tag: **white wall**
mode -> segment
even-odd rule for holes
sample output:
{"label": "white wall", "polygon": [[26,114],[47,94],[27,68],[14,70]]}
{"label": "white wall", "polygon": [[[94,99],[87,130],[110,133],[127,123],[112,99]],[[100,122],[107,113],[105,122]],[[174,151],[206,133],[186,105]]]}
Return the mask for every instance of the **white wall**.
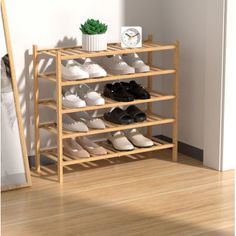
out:
{"label": "white wall", "polygon": [[[31,151],[33,147],[33,139],[32,124],[30,133],[30,123],[33,124],[33,120],[32,69],[32,63],[31,50],[33,44],[37,44],[40,48],[45,47],[50,47],[75,44],[81,45],[81,34],[79,28],[80,24],[84,22],[88,18],[97,18],[105,22],[109,25],[108,36],[110,42],[115,42],[119,40],[120,30],[123,18],[123,0],[115,0],[111,1],[107,0],[89,0],[85,1],[81,0],[67,0],[66,2],[63,0],[33,0],[23,0],[19,1],[9,0],[6,3],[7,11],[9,22],[13,52],[16,68],[16,74],[18,81],[21,99],[21,107],[24,119],[24,125],[26,129],[27,141],[30,154],[34,154]],[[52,91],[49,90],[54,88],[50,86],[45,90],[43,95],[52,95]],[[47,119],[51,115],[47,115],[48,112],[43,114],[43,118]],[[3,42],[1,39],[1,48]]]}
{"label": "white wall", "polygon": [[[171,42],[180,41],[180,81],[179,122],[179,140],[186,143],[201,149],[205,149],[207,145],[203,144],[213,137],[210,137],[205,140],[204,128],[208,121],[205,117],[205,103],[209,96],[213,96],[218,87],[214,90],[205,90],[206,84],[216,86],[220,84],[222,52],[223,5],[223,0],[200,0],[196,1],[184,0],[168,0],[148,1],[148,5],[145,1],[129,0],[125,2],[125,23],[130,24],[135,24],[138,14],[138,23],[146,28],[144,33],[153,32],[155,40],[166,43]],[[159,79],[156,79],[155,88],[160,88],[167,92],[172,92],[167,88],[171,88],[171,79],[163,79],[161,83]],[[156,58],[155,62],[164,66],[171,65],[172,57],[167,54],[161,58]],[[163,106],[161,109],[164,115],[171,116],[171,106]],[[214,115],[218,114],[218,105],[216,101],[209,107]],[[171,136],[171,127],[162,128],[163,135]],[[207,110],[206,116],[209,117],[209,111]],[[161,107],[156,106],[156,112]],[[213,126],[217,125],[213,121]],[[167,78],[171,76],[164,76]]]}
{"label": "white wall", "polygon": [[[189,144],[198,148],[203,149],[204,115],[204,86],[206,66],[206,1],[204,0],[193,1],[185,0],[166,0],[160,2],[162,27],[161,32],[162,33],[161,40],[164,42],[173,42],[176,40],[180,40],[180,82],[179,91],[180,95],[179,104],[179,140],[185,143]],[[172,81],[168,79],[163,81],[163,88],[166,92],[170,86]],[[171,136],[171,130],[166,128],[162,131],[166,136]],[[170,107],[166,109],[163,107],[165,114],[170,115],[171,111]],[[166,64],[170,60],[169,56],[162,58]],[[215,36],[214,32],[212,32],[213,39]]]}
{"label": "white wall", "polygon": [[235,69],[236,53],[236,48],[235,44],[236,40],[236,30],[235,26],[236,18],[235,14],[236,8],[236,0],[227,0],[227,12],[226,19],[227,23],[226,28],[225,54],[225,72],[224,76],[225,80],[224,85],[224,106],[223,110],[224,114],[223,119],[223,136],[222,145],[223,143],[222,150],[222,162],[221,166],[222,170],[227,170],[235,168],[235,160],[234,156],[235,148],[235,140],[234,138],[236,130],[236,107],[235,103],[236,99],[236,95],[235,91],[236,85],[236,73]]}

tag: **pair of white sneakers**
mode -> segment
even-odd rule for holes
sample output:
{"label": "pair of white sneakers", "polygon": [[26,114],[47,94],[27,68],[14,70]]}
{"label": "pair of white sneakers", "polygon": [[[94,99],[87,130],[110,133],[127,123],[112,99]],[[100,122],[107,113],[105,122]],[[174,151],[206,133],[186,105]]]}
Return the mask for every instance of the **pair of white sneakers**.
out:
{"label": "pair of white sneakers", "polygon": [[[94,91],[87,85],[85,84],[77,86],[73,86],[66,90],[67,89],[63,89],[62,94],[62,105],[65,107],[72,108],[76,108],[85,107],[86,105],[91,106],[95,106],[104,105],[105,103],[105,101],[101,94]],[[56,101],[57,99],[56,92],[54,92],[54,100]]]}
{"label": "pair of white sneakers", "polygon": [[77,113],[65,114],[62,116],[62,126],[65,130],[69,131],[80,132],[88,132],[89,130],[89,128],[94,129],[105,129],[106,126],[105,125],[102,119],[95,117],[90,116],[87,112],[81,112]]}
{"label": "pair of white sneakers", "polygon": [[89,58],[82,58],[80,59],[63,61],[62,64],[62,75],[64,80],[78,80],[90,78],[102,77],[107,76],[107,73],[102,67],[95,63]]}
{"label": "pair of white sneakers", "polygon": [[108,73],[113,74],[126,74],[139,73],[146,72],[150,71],[150,67],[143,62],[139,56],[135,53],[130,53],[132,54],[124,54],[123,56],[119,55],[109,56],[98,58],[94,58],[94,61],[104,68]]}
{"label": "pair of white sneakers", "polygon": [[127,74],[147,72],[150,71],[150,67],[143,62],[139,56],[135,52],[130,54],[126,54],[122,56],[118,55],[95,58],[94,57],[93,61],[89,58],[84,58],[73,60],[63,61],[62,66],[62,73],[63,79],[68,80],[77,80],[91,78],[103,77],[107,76],[107,72],[111,74]]}
{"label": "pair of white sneakers", "polygon": [[130,130],[132,131],[127,132],[126,137],[124,132],[118,131],[113,134],[109,134],[108,137],[108,141],[112,143],[113,147],[117,150],[122,151],[126,151],[133,150],[135,146],[140,148],[144,148],[149,147],[154,145],[153,141],[147,138],[141,134],[138,130],[134,129]]}

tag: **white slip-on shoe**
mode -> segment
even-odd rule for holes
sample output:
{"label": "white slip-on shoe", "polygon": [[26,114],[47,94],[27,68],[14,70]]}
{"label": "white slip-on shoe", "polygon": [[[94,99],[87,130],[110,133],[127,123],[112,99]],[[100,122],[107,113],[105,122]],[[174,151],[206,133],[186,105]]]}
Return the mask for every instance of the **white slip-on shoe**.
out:
{"label": "white slip-on shoe", "polygon": [[[64,107],[73,108],[77,108],[84,107],[86,106],[86,102],[84,100],[80,99],[80,97],[73,93],[69,90],[64,90],[63,88],[62,93],[62,104]],[[54,100],[57,101],[57,97],[56,92],[55,90],[53,97]]]}
{"label": "white slip-on shoe", "polygon": [[97,93],[97,92],[92,90],[88,85],[84,84],[78,86],[71,88],[71,89],[75,90],[76,94],[82,99],[85,100],[86,104],[91,106],[96,105],[103,105],[105,104],[105,100],[104,99],[101,95],[102,94]]}
{"label": "white slip-on shoe", "polygon": [[71,117],[76,120],[80,120],[86,124],[89,128],[96,129],[105,129],[106,126],[105,125],[102,119],[95,117],[90,116],[87,112],[81,112],[77,113],[73,113],[72,112]]}
{"label": "white slip-on shoe", "polygon": [[109,133],[108,136],[108,141],[112,143],[113,147],[117,150],[122,151],[126,151],[133,150],[134,148],[134,147],[131,142],[127,139],[124,133],[120,131],[118,131],[112,134]]}
{"label": "white slip-on shoe", "polygon": [[88,72],[84,71],[79,64],[79,63],[73,60],[69,60],[67,61],[63,61],[62,64],[62,76],[64,80],[77,80],[89,78],[89,76]]}
{"label": "white slip-on shoe", "polygon": [[77,140],[71,139],[67,139],[63,140],[63,150],[64,154],[75,158],[86,158],[90,157],[90,154],[80,145],[75,141]]}
{"label": "white slip-on shoe", "polygon": [[85,137],[81,138],[78,138],[76,139],[79,144],[92,155],[96,156],[99,155],[105,155],[107,154],[107,150],[104,147],[100,146],[94,142]]}
{"label": "white slip-on shoe", "polygon": [[127,133],[127,139],[128,137],[129,141],[131,141],[134,146],[142,148],[149,147],[153,146],[154,145],[153,141],[147,138],[140,133],[139,132],[138,130],[134,129],[133,129]]}
{"label": "white slip-on shoe", "polygon": [[135,72],[138,73],[146,72],[150,71],[150,67],[144,63],[138,55],[139,54],[133,53],[129,54],[126,54],[122,56],[123,60],[130,66],[135,68]]}
{"label": "white slip-on shoe", "polygon": [[129,66],[122,58],[120,55],[115,55],[113,56],[109,56],[93,59],[99,64],[109,73],[114,74],[130,74],[135,73],[135,69],[134,68]]}
{"label": "white slip-on shoe", "polygon": [[69,115],[65,114],[62,117],[62,126],[65,130],[74,131],[84,132],[88,132],[89,129],[88,128],[86,124],[81,121],[77,121],[70,117]]}
{"label": "white slip-on shoe", "polygon": [[76,63],[77,61],[81,66],[82,69],[88,73],[90,78],[103,77],[107,76],[107,72],[99,65],[94,62],[89,58],[83,58],[79,59],[76,59]]}

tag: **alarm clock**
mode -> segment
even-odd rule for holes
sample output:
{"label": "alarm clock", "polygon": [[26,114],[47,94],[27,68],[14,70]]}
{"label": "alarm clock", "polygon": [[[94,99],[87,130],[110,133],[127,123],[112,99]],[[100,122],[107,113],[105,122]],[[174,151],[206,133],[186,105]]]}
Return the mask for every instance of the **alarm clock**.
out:
{"label": "alarm clock", "polygon": [[138,26],[128,26],[124,27],[121,27],[121,47],[124,48],[133,48],[142,47],[142,28]]}

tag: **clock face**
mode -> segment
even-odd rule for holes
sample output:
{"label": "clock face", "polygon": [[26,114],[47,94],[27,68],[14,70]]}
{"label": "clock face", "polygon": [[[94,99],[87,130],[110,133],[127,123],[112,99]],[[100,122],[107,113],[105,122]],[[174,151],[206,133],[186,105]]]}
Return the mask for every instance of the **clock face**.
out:
{"label": "clock face", "polygon": [[121,37],[121,41],[122,47],[133,48],[142,46],[141,45],[141,27],[125,27],[122,31]]}

